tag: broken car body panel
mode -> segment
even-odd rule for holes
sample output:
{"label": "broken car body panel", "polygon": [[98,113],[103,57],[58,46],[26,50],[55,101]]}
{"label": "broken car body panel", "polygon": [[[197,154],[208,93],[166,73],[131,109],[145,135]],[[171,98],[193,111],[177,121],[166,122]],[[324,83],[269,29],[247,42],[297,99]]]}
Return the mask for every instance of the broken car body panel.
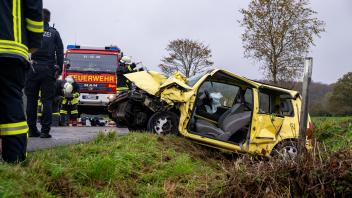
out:
{"label": "broken car body panel", "polygon": [[163,75],[157,72],[149,71],[139,71],[141,72],[136,72],[128,74],[125,74],[126,78],[130,80],[132,82],[138,87],[143,90],[152,95],[156,95],[158,92],[160,88],[161,84],[165,82],[167,78]]}

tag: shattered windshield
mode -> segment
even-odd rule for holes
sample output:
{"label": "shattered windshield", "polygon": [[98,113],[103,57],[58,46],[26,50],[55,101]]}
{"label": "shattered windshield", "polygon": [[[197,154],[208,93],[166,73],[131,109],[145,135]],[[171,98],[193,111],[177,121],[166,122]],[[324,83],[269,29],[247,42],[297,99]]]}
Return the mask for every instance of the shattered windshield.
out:
{"label": "shattered windshield", "polygon": [[201,78],[208,72],[203,72],[203,73],[195,75],[189,78],[188,79],[187,85],[190,85],[188,86],[193,87],[200,79]]}

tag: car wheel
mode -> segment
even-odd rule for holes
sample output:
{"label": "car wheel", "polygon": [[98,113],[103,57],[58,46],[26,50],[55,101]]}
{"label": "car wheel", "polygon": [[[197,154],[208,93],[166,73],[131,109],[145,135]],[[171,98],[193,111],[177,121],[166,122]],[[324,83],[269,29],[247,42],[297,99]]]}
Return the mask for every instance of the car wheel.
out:
{"label": "car wheel", "polygon": [[148,122],[148,126],[147,127],[148,131],[150,131],[159,134],[157,135],[168,134],[178,134],[178,128],[179,118],[175,113],[167,111],[168,112],[157,112],[151,116]]}
{"label": "car wheel", "polygon": [[298,144],[296,141],[286,141],[279,143],[273,150],[271,154],[272,157],[277,157],[286,160],[293,160],[297,157],[299,153]]}

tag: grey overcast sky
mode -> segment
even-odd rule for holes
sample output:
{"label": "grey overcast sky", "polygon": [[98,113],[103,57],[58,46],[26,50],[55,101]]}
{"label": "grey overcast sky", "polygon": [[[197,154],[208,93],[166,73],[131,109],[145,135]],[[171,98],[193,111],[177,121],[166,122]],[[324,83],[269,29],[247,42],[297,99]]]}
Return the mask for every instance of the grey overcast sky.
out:
{"label": "grey overcast sky", "polygon": [[[136,62],[141,61],[151,70],[159,70],[157,66],[162,56],[166,55],[165,48],[170,40],[181,38],[188,38],[204,42],[209,45],[212,50],[214,63],[216,67],[229,70],[237,74],[254,79],[262,79],[263,75],[256,63],[243,57],[243,50],[240,36],[243,31],[236,22],[242,18],[239,10],[248,6],[249,0],[98,0],[44,0],[44,6],[52,11],[52,22],[59,31],[65,45],[75,43],[87,46],[104,46],[113,44],[119,46],[126,55],[130,55]],[[352,71],[352,0],[312,0],[310,6],[318,12],[318,18],[326,22],[326,32],[316,39],[316,46],[311,48],[311,55],[314,59],[313,80],[328,83],[333,83],[344,74]]]}

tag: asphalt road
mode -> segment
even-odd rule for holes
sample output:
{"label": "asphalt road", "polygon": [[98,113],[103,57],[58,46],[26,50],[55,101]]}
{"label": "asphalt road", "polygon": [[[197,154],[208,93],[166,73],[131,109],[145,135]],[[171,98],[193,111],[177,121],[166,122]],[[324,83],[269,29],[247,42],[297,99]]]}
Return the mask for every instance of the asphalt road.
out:
{"label": "asphalt road", "polygon": [[33,151],[50,148],[63,145],[75,144],[79,143],[88,142],[92,140],[97,136],[99,132],[106,133],[111,132],[115,132],[119,135],[124,135],[128,134],[128,128],[104,127],[52,127],[50,134],[52,135],[52,138],[45,139],[43,138],[29,138],[27,147],[27,151]]}

